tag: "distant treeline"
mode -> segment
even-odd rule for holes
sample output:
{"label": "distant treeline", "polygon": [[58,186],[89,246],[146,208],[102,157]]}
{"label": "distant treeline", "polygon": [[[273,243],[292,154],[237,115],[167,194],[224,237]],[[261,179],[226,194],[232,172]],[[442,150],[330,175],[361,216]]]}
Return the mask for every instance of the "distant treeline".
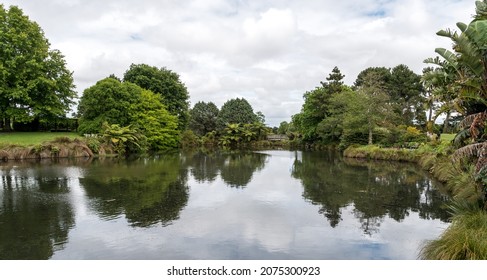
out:
{"label": "distant treeline", "polygon": [[[49,120],[42,120],[37,118],[29,122],[18,122],[14,121],[11,126],[12,126],[14,131],[21,132],[43,132],[50,131],[54,132],[59,131],[67,131],[74,132],[78,131],[78,118],[61,118]],[[6,125],[4,122],[0,122],[0,131],[4,131]]]}

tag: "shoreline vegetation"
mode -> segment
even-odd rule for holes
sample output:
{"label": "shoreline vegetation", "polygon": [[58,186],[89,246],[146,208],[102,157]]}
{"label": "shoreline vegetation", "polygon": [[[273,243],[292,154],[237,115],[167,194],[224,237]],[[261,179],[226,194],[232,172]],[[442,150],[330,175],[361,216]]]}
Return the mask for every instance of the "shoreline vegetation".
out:
{"label": "shoreline vegetation", "polygon": [[344,151],[344,157],[374,160],[387,160],[413,162],[418,164],[435,178],[443,183],[452,200],[447,206],[452,215],[450,226],[435,240],[426,241],[420,252],[418,257],[422,259],[445,260],[487,260],[487,214],[484,208],[484,192],[482,183],[478,182],[475,173],[475,166],[462,163],[453,158],[453,149],[450,143],[446,141],[431,145],[423,145],[415,149],[382,148],[377,146],[351,146]]}

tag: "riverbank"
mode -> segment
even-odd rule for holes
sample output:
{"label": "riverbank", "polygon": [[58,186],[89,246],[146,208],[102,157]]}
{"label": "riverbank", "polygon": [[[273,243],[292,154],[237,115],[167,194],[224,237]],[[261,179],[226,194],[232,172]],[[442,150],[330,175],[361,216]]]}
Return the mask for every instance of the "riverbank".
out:
{"label": "riverbank", "polygon": [[66,158],[89,157],[93,157],[95,154],[87,145],[86,141],[76,138],[72,139],[68,137],[57,137],[59,138],[39,144],[24,146],[12,144],[3,144],[0,148],[0,160],[6,161],[13,160],[36,159],[47,159]]}
{"label": "riverbank", "polygon": [[451,156],[453,149],[447,140],[434,144],[424,144],[415,149],[381,148],[377,146],[351,146],[344,151],[344,157],[377,160],[405,161],[418,163],[422,168],[430,172],[435,178],[444,183],[453,200],[446,206],[452,214],[451,224],[438,239],[426,242],[421,250],[419,258],[424,259],[459,260],[487,260],[487,213],[485,209],[485,186],[475,178],[475,167],[471,164],[452,161]]}

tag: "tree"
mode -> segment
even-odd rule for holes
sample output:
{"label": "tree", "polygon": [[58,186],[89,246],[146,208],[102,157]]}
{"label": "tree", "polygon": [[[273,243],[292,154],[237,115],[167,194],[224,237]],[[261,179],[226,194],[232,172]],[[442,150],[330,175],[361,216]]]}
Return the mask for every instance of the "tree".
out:
{"label": "tree", "polygon": [[390,82],[391,76],[390,69],[383,67],[369,67],[359,73],[354,84],[353,88],[356,89],[360,87],[364,84],[366,76],[370,74],[370,73],[374,73],[374,77],[375,75],[379,81],[383,84],[384,90],[388,90],[387,86],[389,85],[389,80]]}
{"label": "tree", "polygon": [[343,138],[358,132],[366,134],[368,139],[367,144],[373,144],[373,135],[375,130],[379,127],[386,126],[391,123],[394,116],[392,108],[390,104],[390,97],[386,92],[385,83],[383,77],[380,73],[371,71],[365,74],[361,84],[356,93],[350,92],[343,96],[347,101],[340,101],[346,105],[343,117]]}
{"label": "tree", "polygon": [[[428,132],[432,133],[433,123],[438,117],[439,115],[444,114],[446,115],[444,121],[443,132],[447,132],[451,115],[453,112],[462,111],[461,106],[457,97],[458,86],[455,84],[456,74],[454,68],[442,61],[437,57],[427,59],[423,62],[437,65],[436,68],[429,67],[424,70],[422,79],[424,86],[427,90],[428,98],[427,100],[429,109],[428,124]],[[439,103],[439,107],[436,112],[433,118],[432,113],[435,102]]]}
{"label": "tree", "polygon": [[82,133],[97,133],[101,132],[102,126],[105,122],[111,125],[117,125],[120,127],[125,127],[130,126],[137,130],[147,138],[148,149],[159,150],[177,147],[178,143],[177,118],[168,112],[163,104],[160,96],[150,91],[128,82],[121,82],[112,78],[107,78],[98,82],[93,86],[85,90],[79,104],[78,110],[80,117],[79,124],[79,131]]}
{"label": "tree", "polygon": [[199,101],[195,104],[192,110],[190,110],[190,114],[189,127],[193,132],[199,136],[203,136],[212,131],[216,130],[218,114],[219,114],[219,110],[216,105],[212,102],[207,102],[209,103]]}
{"label": "tree", "polygon": [[344,90],[341,94],[337,94],[333,95],[329,102],[330,102],[330,106],[329,115],[319,123],[316,129],[316,132],[323,141],[330,143],[339,143],[343,133],[343,121],[344,115],[349,105],[349,100],[353,98],[355,93],[350,89]]}
{"label": "tree", "polygon": [[401,124],[412,126],[415,124],[420,125],[424,125],[426,121],[426,116],[424,106],[425,101],[424,94],[424,90],[421,81],[421,76],[413,72],[406,65],[402,64],[392,68],[389,84],[389,94],[396,112],[401,118]]}
{"label": "tree", "polygon": [[305,93],[304,98],[305,100],[300,113],[294,116],[293,117],[293,122],[297,127],[300,133],[302,134],[305,141],[314,141],[321,140],[316,130],[319,123],[329,116],[332,109],[330,105],[330,100],[334,94],[338,94],[347,89],[342,80],[344,77],[336,66],[334,68],[327,78],[326,77],[327,82],[320,82],[321,86]]}
{"label": "tree", "polygon": [[360,72],[354,84],[355,89],[361,88],[366,82],[366,78],[369,74],[373,74],[382,85],[383,90],[389,97],[392,108],[399,117],[400,115],[400,124],[411,126],[416,125],[424,125],[426,121],[426,117],[424,109],[424,92],[421,81],[421,76],[416,74],[403,64],[401,64],[391,69],[383,67],[370,67]]}
{"label": "tree", "polygon": [[139,97],[142,90],[141,88],[131,83],[124,83],[112,78],[106,78],[99,81],[94,85],[88,88],[84,91],[78,106],[78,113],[80,117],[79,122],[79,132],[85,134],[99,133],[104,122],[111,124],[117,124],[123,127],[131,124],[133,120],[131,114],[131,106],[139,101]]}
{"label": "tree", "polygon": [[72,74],[67,68],[62,53],[57,50],[50,50],[50,45],[43,32],[37,23],[29,20],[17,6],[11,6],[7,11],[0,3],[0,117],[2,121],[0,126],[7,130],[12,129],[12,121],[27,122],[37,118],[55,118],[64,117],[76,96],[74,89]]}
{"label": "tree", "polygon": [[150,150],[164,150],[172,148],[177,148],[179,133],[177,129],[177,118],[169,113],[165,108],[160,96],[148,90],[142,90],[140,93],[139,101],[130,107],[132,122],[135,128],[138,128],[147,139]]}
{"label": "tree", "polygon": [[218,115],[217,124],[217,130],[223,130],[229,124],[249,124],[254,123],[259,121],[258,116],[254,112],[252,107],[245,98],[237,98],[236,99],[232,99],[225,102],[220,111]]}
{"label": "tree", "polygon": [[335,66],[332,70],[332,71],[327,78],[326,77],[327,82],[320,82],[323,87],[329,87],[329,91],[333,93],[338,93],[342,91],[343,89],[344,84],[343,80],[345,76],[341,72],[337,66]]}
{"label": "tree", "polygon": [[295,124],[300,132],[303,136],[304,140],[309,142],[318,140],[318,136],[316,132],[317,125],[324,119],[328,116],[330,103],[329,102],[331,96],[324,87],[318,87],[313,90],[309,91],[304,94],[304,100],[305,100],[300,113],[296,115],[294,115],[292,119]]}
{"label": "tree", "polygon": [[281,122],[277,131],[278,134],[286,134],[289,128],[289,123],[285,121]]}
{"label": "tree", "polygon": [[178,130],[185,130],[189,120],[189,94],[185,85],[181,82],[178,74],[165,68],[159,68],[143,64],[132,64],[128,70],[124,74],[123,80],[127,82],[131,82],[143,88],[158,94],[163,98],[163,102],[169,112],[178,118]]}

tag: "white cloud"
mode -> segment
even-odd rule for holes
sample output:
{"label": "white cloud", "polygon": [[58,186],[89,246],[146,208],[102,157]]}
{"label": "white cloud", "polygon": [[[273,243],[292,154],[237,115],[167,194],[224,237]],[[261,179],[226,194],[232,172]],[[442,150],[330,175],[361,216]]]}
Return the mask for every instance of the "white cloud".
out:
{"label": "white cloud", "polygon": [[435,55],[434,48],[441,46],[449,47],[451,43],[434,35],[439,29],[454,28],[457,21],[469,22],[475,8],[473,0],[417,0],[307,1],[273,0],[261,1],[231,0],[169,1],[141,0],[136,2],[125,0],[110,0],[104,1],[52,0],[38,1],[4,0],[4,6],[17,5],[32,19],[39,23],[53,47],[61,50],[75,76],[75,80],[80,95],[85,88],[113,73],[121,76],[131,63],[145,63],[159,67],[166,67],[178,73],[189,90],[192,104],[201,101],[212,101],[220,106],[229,98],[244,97],[250,101],[256,111],[263,111],[270,125],[277,125],[299,111],[303,101],[302,94],[320,84],[335,65],[341,69],[347,84],[352,84],[360,71],[371,66],[393,67],[403,63],[419,74],[424,66],[422,60]]}

